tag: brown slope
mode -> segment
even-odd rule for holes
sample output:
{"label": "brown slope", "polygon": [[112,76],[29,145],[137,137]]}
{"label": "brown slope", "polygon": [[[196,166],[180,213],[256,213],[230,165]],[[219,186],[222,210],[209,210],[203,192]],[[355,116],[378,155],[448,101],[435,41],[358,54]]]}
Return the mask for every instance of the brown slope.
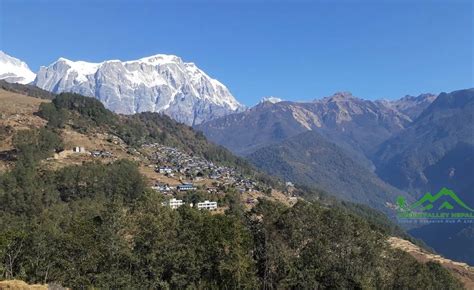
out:
{"label": "brown slope", "polygon": [[439,255],[428,252],[421,248],[406,240],[396,237],[390,237],[388,241],[392,248],[399,249],[408,253],[412,256],[419,261],[424,263],[430,261],[439,263],[445,268],[451,272],[456,278],[460,280],[463,285],[466,289],[474,289],[474,268],[465,263],[457,262],[443,257]]}

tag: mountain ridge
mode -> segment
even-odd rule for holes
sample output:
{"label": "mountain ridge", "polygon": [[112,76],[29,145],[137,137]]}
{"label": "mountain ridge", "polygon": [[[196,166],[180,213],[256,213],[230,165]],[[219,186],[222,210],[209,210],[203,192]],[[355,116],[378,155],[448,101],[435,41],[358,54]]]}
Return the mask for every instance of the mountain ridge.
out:
{"label": "mountain ridge", "polygon": [[145,111],[162,112],[181,122],[191,125],[235,111],[243,109],[242,105],[236,100],[222,83],[210,77],[193,63],[183,62],[181,58],[173,55],[156,54],[156,55],[128,61],[110,60],[98,63],[92,63],[81,61],[73,61],[61,58],[46,67],[41,67],[35,80],[34,84],[39,87],[56,93],[70,91],[97,98],[103,102],[107,108],[119,113],[131,114]]}
{"label": "mountain ridge", "polygon": [[394,202],[397,196],[406,194],[384,182],[372,172],[351,158],[348,153],[335,144],[328,141],[315,131],[307,131],[287,139],[279,143],[263,147],[246,157],[258,168],[270,174],[291,182],[309,187],[315,187],[320,188],[336,197],[353,202],[365,204],[382,211],[393,216],[393,211],[386,205]]}
{"label": "mountain ridge", "polygon": [[235,153],[242,155],[250,154],[261,147],[279,142],[285,139],[306,131],[315,130],[353,155],[353,157],[369,168],[373,168],[371,156],[378,145],[396,133],[402,130],[412,122],[411,118],[400,112],[386,102],[365,100],[354,96],[347,92],[339,92],[331,96],[309,102],[302,102],[282,101],[277,103],[263,102],[243,112],[226,115],[195,126],[213,141],[230,149]]}
{"label": "mountain ridge", "polygon": [[425,109],[415,121],[401,133],[393,136],[380,145],[375,154],[375,158],[378,173],[383,179],[388,180],[397,187],[407,189],[420,187],[425,192],[433,189],[426,187],[428,180],[426,174],[422,172],[427,168],[436,164],[448,151],[457,149],[459,144],[466,144],[467,148],[474,146],[474,135],[470,127],[465,125],[474,123],[474,89],[465,89],[447,93],[441,93],[433,103]]}
{"label": "mountain ridge", "polygon": [[83,61],[74,61],[61,57],[50,65],[40,67],[33,84],[41,88],[55,93],[68,92],[73,92],[97,98],[105,104],[107,108],[119,113],[130,114],[147,111],[154,112],[162,112],[172,117],[176,120],[191,125],[198,124],[204,121],[233,112],[240,111],[246,108],[235,99],[225,85],[211,77],[191,62],[184,62],[180,57],[173,55],[157,54],[150,56],[130,61],[110,60],[96,63]]}

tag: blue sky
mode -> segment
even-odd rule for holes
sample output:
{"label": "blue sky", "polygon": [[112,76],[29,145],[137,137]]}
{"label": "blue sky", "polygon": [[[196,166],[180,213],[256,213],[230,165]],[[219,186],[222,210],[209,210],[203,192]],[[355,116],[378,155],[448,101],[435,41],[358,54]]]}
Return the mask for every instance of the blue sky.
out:
{"label": "blue sky", "polygon": [[158,53],[175,54],[187,61],[194,62],[209,74],[227,85],[236,98],[247,105],[255,104],[263,96],[276,96],[289,100],[309,100],[326,96],[338,91],[351,91],[354,95],[369,99],[382,98],[396,98],[409,94],[448,91],[474,86],[474,52],[473,1],[410,1],[406,0],[380,1],[208,1],[48,1],[0,0],[0,49],[27,62],[34,72],[42,65],[47,65],[61,56],[74,60],[101,61],[108,59],[130,60]]}

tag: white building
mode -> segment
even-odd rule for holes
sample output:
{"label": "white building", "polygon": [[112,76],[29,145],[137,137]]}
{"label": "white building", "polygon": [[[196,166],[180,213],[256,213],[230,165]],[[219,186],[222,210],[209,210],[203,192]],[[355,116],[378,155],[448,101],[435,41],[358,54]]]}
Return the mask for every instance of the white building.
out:
{"label": "white building", "polygon": [[206,200],[207,201],[197,203],[197,207],[200,211],[202,209],[211,210],[216,210],[217,208],[217,202],[213,202]]}
{"label": "white building", "polygon": [[159,173],[164,174],[171,174],[173,171],[173,169],[168,167],[160,167],[158,170]]}
{"label": "white building", "polygon": [[78,153],[86,153],[86,151],[84,147],[74,147],[73,150],[73,152]]}
{"label": "white building", "polygon": [[193,186],[193,184],[191,183],[184,183],[182,184],[177,186],[177,190],[180,191],[188,191],[197,189]]}
{"label": "white building", "polygon": [[176,209],[185,204],[184,203],[182,200],[178,200],[174,198],[169,200],[168,205],[171,209]]}

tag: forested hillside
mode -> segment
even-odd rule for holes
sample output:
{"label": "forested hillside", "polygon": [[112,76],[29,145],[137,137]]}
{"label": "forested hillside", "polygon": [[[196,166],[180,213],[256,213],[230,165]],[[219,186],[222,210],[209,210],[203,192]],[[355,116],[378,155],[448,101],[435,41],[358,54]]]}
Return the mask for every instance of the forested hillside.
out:
{"label": "forested hillside", "polygon": [[0,268],[3,277],[22,279],[29,282],[54,283],[75,288],[89,287],[114,288],[183,288],[187,287],[250,288],[335,288],[436,288],[453,289],[461,287],[442,267],[435,263],[419,264],[408,254],[390,249],[385,241],[387,236],[371,227],[369,223],[345,211],[334,208],[330,209],[302,201],[290,208],[282,204],[261,200],[253,210],[246,212],[236,203],[223,215],[213,215],[186,207],[175,210],[162,206],[163,197],[146,189],[136,166],[128,161],[118,161],[108,165],[94,164],[67,167],[55,172],[41,170],[35,166],[35,158],[26,153],[30,145],[19,144],[22,149],[18,165],[13,171],[1,176],[0,191],[0,253],[2,258]]}
{"label": "forested hillside", "polygon": [[367,205],[389,213],[393,211],[386,206],[387,202],[394,203],[397,196],[404,194],[397,189],[385,183],[372,172],[349,157],[347,153],[336,145],[326,140],[318,133],[314,131],[309,131],[287,139],[283,142],[260,149],[248,156],[248,160],[267,173],[310,187],[316,186],[342,199]]}

